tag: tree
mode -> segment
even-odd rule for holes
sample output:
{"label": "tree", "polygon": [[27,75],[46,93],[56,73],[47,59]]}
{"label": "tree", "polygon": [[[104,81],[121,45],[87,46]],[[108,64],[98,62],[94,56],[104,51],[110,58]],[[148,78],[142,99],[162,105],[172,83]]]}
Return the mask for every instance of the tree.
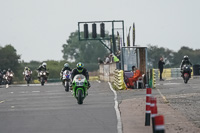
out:
{"label": "tree", "polygon": [[22,74],[18,71],[21,67],[21,66],[18,60],[20,59],[20,55],[17,55],[17,52],[15,48],[10,44],[8,45],[7,45],[4,47],[0,47],[0,67],[3,71],[5,69],[6,71],[9,67],[15,74],[15,77],[20,77],[21,75]]}
{"label": "tree", "polygon": [[7,45],[4,47],[0,47],[0,68],[2,69],[6,69],[10,68],[11,69],[15,72],[17,71],[18,67],[20,67],[20,65],[18,61],[20,59],[20,55],[17,55],[17,52],[15,48],[11,45]]}
{"label": "tree", "polygon": [[92,40],[84,41],[79,41],[78,38],[78,31],[75,32],[72,32],[69,38],[66,42],[67,42],[67,44],[63,44],[63,51],[62,49],[63,54],[63,58],[68,61],[73,61],[78,62],[80,61],[86,63],[97,63],[97,57],[104,58],[107,53],[108,55],[108,50],[98,41],[90,41]]}
{"label": "tree", "polygon": [[151,65],[152,68],[157,68],[158,66],[158,62],[161,56],[162,57],[163,57],[165,61],[166,65],[165,63],[165,67],[170,67],[172,66],[174,62],[173,61],[175,52],[174,52],[171,50],[167,48],[161,47],[150,45],[148,45],[148,60]]}
{"label": "tree", "polygon": [[200,49],[198,49],[194,50],[188,47],[184,46],[178,51],[178,52],[174,54],[174,58],[173,63],[174,61],[174,66],[172,67],[180,67],[181,62],[183,58],[185,55],[189,56],[190,60],[192,63],[193,64],[200,64],[200,59],[199,61],[200,57]]}

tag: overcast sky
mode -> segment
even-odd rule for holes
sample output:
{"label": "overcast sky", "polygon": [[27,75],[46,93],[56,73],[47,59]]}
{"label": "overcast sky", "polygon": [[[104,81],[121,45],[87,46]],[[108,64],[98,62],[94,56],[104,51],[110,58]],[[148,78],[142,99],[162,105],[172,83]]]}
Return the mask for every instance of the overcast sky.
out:
{"label": "overcast sky", "polygon": [[66,41],[71,32],[78,30],[78,22],[83,21],[121,20],[124,20],[125,24],[125,33],[126,35],[126,30],[134,21],[136,28],[136,45],[145,46],[148,44],[156,45],[168,48],[177,51],[182,46],[188,46],[195,49],[200,49],[200,0],[0,0],[0,46],[4,46],[7,44],[12,44],[20,55],[22,60],[27,61],[27,62],[33,60],[40,61],[53,59],[54,60],[62,60],[62,46]]}

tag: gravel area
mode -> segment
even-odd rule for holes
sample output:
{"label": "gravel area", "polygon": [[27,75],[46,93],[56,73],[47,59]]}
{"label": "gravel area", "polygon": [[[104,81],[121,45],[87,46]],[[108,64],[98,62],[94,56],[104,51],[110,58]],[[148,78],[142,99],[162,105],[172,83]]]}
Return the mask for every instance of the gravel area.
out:
{"label": "gravel area", "polygon": [[[157,99],[158,114],[164,115],[165,123],[165,131],[172,133],[200,133],[200,104],[200,100],[198,87],[198,83],[195,79],[194,81],[191,80],[188,85],[182,84],[182,80],[174,80],[172,81],[157,82],[157,89],[152,89],[152,95],[156,97]],[[135,132],[140,133],[147,133],[151,132],[152,128],[151,126],[144,126],[145,122],[145,107],[146,93],[146,89],[135,89],[133,90],[123,90],[117,91],[118,95],[118,100],[120,104],[119,106],[123,125],[123,133],[130,133]],[[162,97],[158,91],[158,90],[162,93]],[[166,100],[163,99],[165,96]],[[193,88],[189,90],[188,88]]]}

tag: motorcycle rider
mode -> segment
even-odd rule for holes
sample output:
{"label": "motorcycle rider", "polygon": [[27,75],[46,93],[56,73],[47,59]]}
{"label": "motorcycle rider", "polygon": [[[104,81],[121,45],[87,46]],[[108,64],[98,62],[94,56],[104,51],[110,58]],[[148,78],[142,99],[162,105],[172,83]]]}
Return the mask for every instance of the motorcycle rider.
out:
{"label": "motorcycle rider", "polygon": [[62,81],[63,76],[63,72],[66,70],[71,71],[73,70],[70,68],[68,63],[65,63],[63,68],[62,69],[60,73],[60,78]]}
{"label": "motorcycle rider", "polygon": [[0,86],[2,84],[3,74],[2,70],[0,68]]}
{"label": "motorcycle rider", "polygon": [[29,69],[31,68],[25,67],[24,70],[23,74],[24,76],[24,80],[26,75],[26,74],[30,74],[31,77],[32,71]]}
{"label": "motorcycle rider", "polygon": [[[88,83],[88,90],[90,86],[89,80],[88,82],[89,78],[89,76],[88,72],[86,68],[84,68],[84,64],[80,62],[78,63],[77,64],[77,68],[73,69],[72,72],[71,77],[73,82],[73,77],[74,79],[75,75],[79,74],[83,74],[85,76]],[[70,86],[71,90],[72,88],[72,83]]]}
{"label": "motorcycle rider", "polygon": [[8,69],[7,71],[6,74],[7,75],[13,74],[14,75],[13,71],[9,68]]}
{"label": "motorcycle rider", "polygon": [[6,76],[6,72],[5,68],[2,72],[4,78],[5,74]]}
{"label": "motorcycle rider", "polygon": [[6,71],[5,68],[2,72],[2,84],[6,84],[7,83],[6,78]]}
{"label": "motorcycle rider", "polygon": [[[5,79],[7,76],[7,83],[10,84],[12,83],[12,81],[14,74],[13,72],[9,67],[5,75]],[[8,88],[8,86],[5,87]]]}
{"label": "motorcycle rider", "polygon": [[[188,65],[192,66],[192,63],[190,61],[188,56],[186,54],[183,58],[183,59],[180,66],[181,70],[181,78],[183,75],[183,67],[184,65]],[[189,76],[191,79],[191,73],[190,71]],[[192,71],[192,70],[191,69],[191,71]]]}
{"label": "motorcycle rider", "polygon": [[37,70],[38,70],[38,78],[40,81],[40,71],[45,71],[47,74],[48,77],[49,73],[48,71],[47,73],[47,67],[46,69],[47,63],[45,62],[43,62],[42,65],[39,66]]}

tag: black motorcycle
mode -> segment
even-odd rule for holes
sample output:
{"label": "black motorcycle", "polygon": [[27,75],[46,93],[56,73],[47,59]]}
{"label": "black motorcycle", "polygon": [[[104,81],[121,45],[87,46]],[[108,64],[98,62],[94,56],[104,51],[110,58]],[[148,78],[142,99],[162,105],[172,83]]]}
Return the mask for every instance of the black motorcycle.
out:
{"label": "black motorcycle", "polygon": [[46,81],[47,81],[47,79],[49,72],[47,71],[40,71],[39,74],[41,85],[43,86]]}
{"label": "black motorcycle", "polygon": [[191,74],[192,70],[191,70],[189,65],[184,65],[183,68],[182,73],[183,79],[185,84],[187,84],[191,76]]}

